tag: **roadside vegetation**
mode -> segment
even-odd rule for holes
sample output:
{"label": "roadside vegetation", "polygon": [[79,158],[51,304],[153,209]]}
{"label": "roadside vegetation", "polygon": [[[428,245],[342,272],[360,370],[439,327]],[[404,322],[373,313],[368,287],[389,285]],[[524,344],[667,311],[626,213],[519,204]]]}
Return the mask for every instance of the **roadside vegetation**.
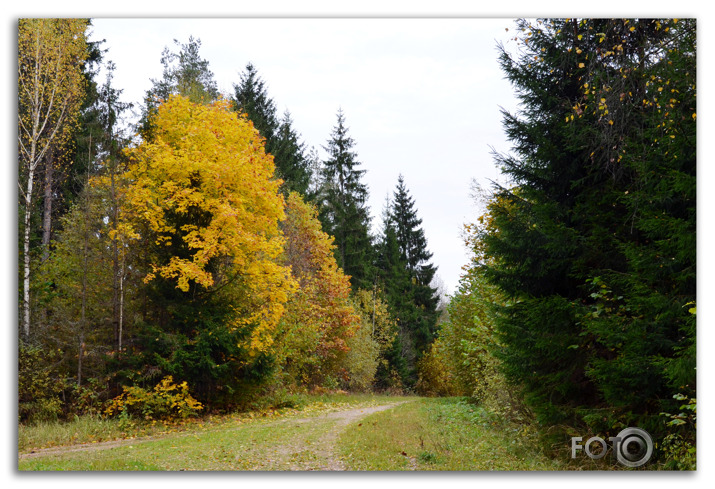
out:
{"label": "roadside vegetation", "polygon": [[466,398],[422,398],[418,401],[404,404],[389,410],[371,415],[363,419],[362,423],[350,425],[340,438],[342,454],[352,470],[383,470],[474,471],[513,470],[561,470],[567,467],[563,460],[553,459],[545,455],[541,449],[532,426],[513,423],[503,420],[481,407],[476,406]]}
{"label": "roadside vegetation", "polygon": [[372,406],[393,401],[394,397],[369,394],[360,394],[326,393],[324,394],[294,394],[277,397],[271,400],[265,398],[249,410],[230,414],[207,415],[179,420],[148,420],[134,416],[110,417],[95,415],[76,416],[69,421],[48,421],[29,424],[20,424],[18,430],[18,450],[21,455],[43,449],[121,440],[128,440],[156,436],[224,428],[254,420],[271,420],[296,416],[309,416],[333,411]]}

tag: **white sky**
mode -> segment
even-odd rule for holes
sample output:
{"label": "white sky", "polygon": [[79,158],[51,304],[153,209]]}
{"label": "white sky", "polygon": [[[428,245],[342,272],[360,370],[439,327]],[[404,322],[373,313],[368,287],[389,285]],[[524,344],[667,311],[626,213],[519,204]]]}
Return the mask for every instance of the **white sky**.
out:
{"label": "white sky", "polygon": [[511,109],[516,107],[511,84],[505,80],[497,62],[497,41],[507,42],[514,31],[513,19],[454,18],[450,19],[285,18],[281,19],[183,19],[93,18],[92,40],[105,39],[106,58],[117,64],[113,84],[123,91],[123,101],[140,103],[152,80],[162,78],[161,53],[165,46],[177,52],[173,39],[186,44],[190,36],[201,39],[201,57],[207,60],[222,93],[231,93],[247,63],[252,62],[265,82],[269,96],[276,102],[279,114],[289,109],[296,129],[308,147],[314,146],[321,154],[335,123],[337,109],[342,106],[370,192],[370,203],[375,231],[381,224],[380,218],[386,195],[392,193],[401,173],[416,203],[438,273],[450,292],[455,292],[462,266],[467,263],[467,254],[459,233],[464,223],[477,217],[469,195],[472,178],[486,185],[499,177],[489,149],[508,150],[501,124],[500,106]]}

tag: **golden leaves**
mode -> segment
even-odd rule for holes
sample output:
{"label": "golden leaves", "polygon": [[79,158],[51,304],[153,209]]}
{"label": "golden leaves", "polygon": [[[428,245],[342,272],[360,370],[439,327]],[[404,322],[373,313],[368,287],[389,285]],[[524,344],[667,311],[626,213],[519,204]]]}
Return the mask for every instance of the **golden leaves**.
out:
{"label": "golden leaves", "polygon": [[18,139],[21,164],[32,174],[51,146],[57,149],[56,156],[60,155],[76,127],[82,98],[84,94],[85,80],[82,71],[82,64],[87,57],[87,45],[84,33],[89,22],[85,19],[60,19],[43,18],[39,19],[20,19],[18,27]]}
{"label": "golden leaves", "polygon": [[125,151],[131,162],[126,176],[130,182],[126,192],[125,219],[139,228],[147,229],[156,248],[151,251],[150,272],[143,278],[146,283],[161,278],[172,283],[180,290],[186,292],[193,286],[208,289],[228,275],[237,277],[236,300],[240,302],[234,324],[226,327],[253,326],[253,333],[246,341],[250,352],[262,351],[271,346],[273,330],[283,312],[283,305],[295,286],[288,268],[278,263],[284,242],[277,223],[284,218],[284,202],[278,192],[280,181],[273,179],[274,165],[272,157],[265,153],[262,139],[250,123],[231,111],[228,102],[221,100],[210,105],[194,104],[184,97],[172,96],[158,108],[154,120],[155,132],[152,139]]}

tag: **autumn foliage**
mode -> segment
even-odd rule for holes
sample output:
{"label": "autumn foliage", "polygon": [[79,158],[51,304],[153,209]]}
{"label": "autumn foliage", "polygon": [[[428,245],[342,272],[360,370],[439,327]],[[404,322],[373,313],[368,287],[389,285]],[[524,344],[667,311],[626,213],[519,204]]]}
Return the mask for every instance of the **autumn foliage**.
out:
{"label": "autumn foliage", "polygon": [[303,201],[298,194],[292,193],[288,196],[286,218],[281,224],[286,240],[284,259],[299,284],[299,289],[287,304],[286,313],[281,322],[282,346],[280,351],[281,363],[296,383],[315,384],[329,377],[335,378],[341,374],[339,361],[348,349],[346,341],[354,335],[360,324],[360,317],[356,312],[350,300],[350,278],[338,267],[333,254],[333,238],[322,231],[316,209]]}
{"label": "autumn foliage", "polygon": [[130,224],[128,232],[140,235],[152,250],[144,283],[162,279],[186,294],[198,288],[198,294],[230,284],[236,297],[240,296],[241,303],[234,306],[235,315],[227,328],[239,328],[255,324],[255,329],[246,340],[250,352],[267,351],[273,340],[273,331],[283,312],[284,305],[295,286],[288,269],[277,261],[283,250],[283,240],[277,223],[284,217],[283,200],[278,193],[280,181],[272,179],[274,168],[272,157],[264,152],[261,138],[250,123],[230,110],[228,102],[218,101],[211,105],[195,104],[180,96],[171,96],[158,110],[153,121],[155,129],[152,139],[126,151],[130,161],[127,177],[131,182],[126,192],[125,220]]}

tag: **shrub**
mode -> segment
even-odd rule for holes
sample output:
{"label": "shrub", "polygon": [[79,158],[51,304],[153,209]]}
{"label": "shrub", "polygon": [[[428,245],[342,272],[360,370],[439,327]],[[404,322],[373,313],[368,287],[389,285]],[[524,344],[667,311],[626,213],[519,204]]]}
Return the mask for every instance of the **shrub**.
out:
{"label": "shrub", "polygon": [[56,420],[62,411],[62,404],[59,396],[63,389],[63,384],[52,367],[59,353],[52,350],[44,350],[40,347],[21,342],[19,347],[18,364],[18,408],[19,420],[32,422]]}
{"label": "shrub", "polygon": [[663,440],[661,448],[665,456],[665,468],[671,470],[696,470],[696,445],[697,403],[695,398],[690,398],[682,394],[677,394],[672,397],[681,403],[679,414],[660,413],[669,419],[667,425],[671,431]]}
{"label": "shrub", "polygon": [[196,415],[199,410],[203,409],[203,405],[189,394],[188,386],[185,381],[178,385],[174,384],[172,376],[165,376],[150,392],[138,386],[123,387],[123,393],[112,400],[105,410],[106,415],[111,416],[124,414],[125,415],[139,416],[147,420],[159,419],[169,421],[174,421]]}

